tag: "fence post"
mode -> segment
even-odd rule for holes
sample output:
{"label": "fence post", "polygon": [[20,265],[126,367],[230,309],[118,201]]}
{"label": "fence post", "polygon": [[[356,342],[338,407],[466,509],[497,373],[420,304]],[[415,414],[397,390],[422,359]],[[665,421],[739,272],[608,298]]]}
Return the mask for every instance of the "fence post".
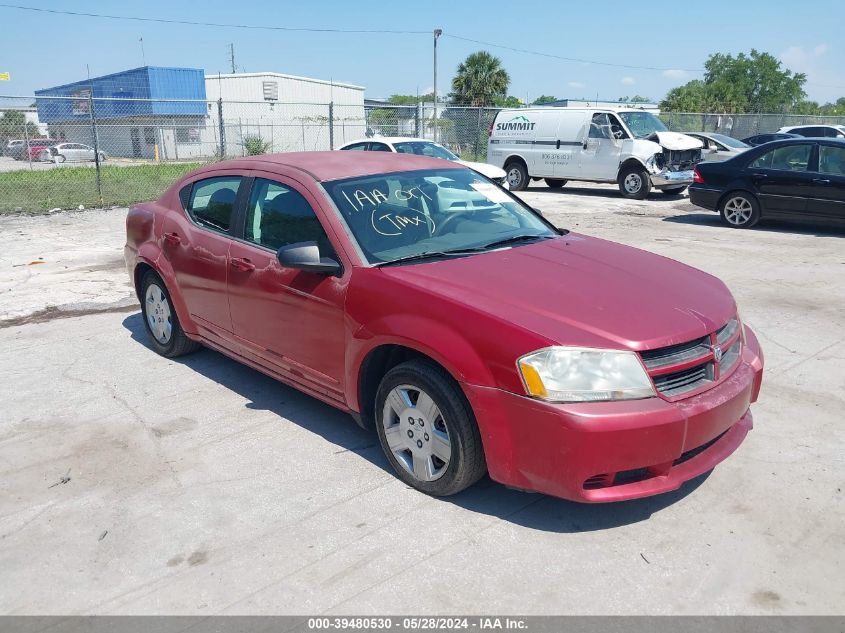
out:
{"label": "fence post", "polygon": [[103,206],[103,200],[101,182],[101,170],[97,129],[93,93],[93,86],[89,93],[89,113],[91,122],[93,141],[95,156],[96,188],[100,206]]}
{"label": "fence post", "polygon": [[421,114],[422,102],[418,101],[416,105],[415,112],[415,136],[420,139],[421,136],[420,126]]}
{"label": "fence post", "polygon": [[329,118],[329,140],[330,150],[334,150],[334,104],[331,100],[328,106]]}
{"label": "fence post", "polygon": [[26,119],[26,115],[24,112],[24,124],[23,122],[25,142],[24,150],[26,153],[28,159],[30,170],[33,170],[30,147],[29,143],[28,128],[28,123]]}
{"label": "fence post", "polygon": [[219,131],[220,139],[219,137],[220,156],[221,160],[225,159],[225,155],[226,150],[225,145],[225,131],[223,117],[223,101],[221,96],[218,100],[218,111]]}
{"label": "fence post", "polygon": [[474,151],[474,155],[473,160],[478,160],[480,138],[481,128],[481,119],[482,109],[480,106],[478,109],[477,126],[475,138]]}

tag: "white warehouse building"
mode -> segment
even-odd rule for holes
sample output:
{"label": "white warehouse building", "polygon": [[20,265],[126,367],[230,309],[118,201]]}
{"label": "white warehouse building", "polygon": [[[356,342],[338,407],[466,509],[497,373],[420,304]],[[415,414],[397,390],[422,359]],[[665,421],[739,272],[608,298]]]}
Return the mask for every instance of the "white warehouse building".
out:
{"label": "white warehouse building", "polygon": [[239,156],[249,153],[250,146],[262,144],[266,152],[310,151],[331,149],[365,135],[364,87],[272,72],[205,75],[205,84],[209,115],[204,129],[202,146],[219,143],[221,129],[219,111],[222,107],[222,124],[227,156]]}

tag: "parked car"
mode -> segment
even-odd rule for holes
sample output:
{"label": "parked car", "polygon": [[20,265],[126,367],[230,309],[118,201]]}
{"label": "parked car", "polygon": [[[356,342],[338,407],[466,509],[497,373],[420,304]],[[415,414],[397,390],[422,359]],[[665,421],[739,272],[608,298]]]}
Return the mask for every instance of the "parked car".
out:
{"label": "parked car", "polygon": [[702,141],[671,131],[652,112],[630,108],[574,108],[541,107],[536,108],[501,110],[490,127],[487,162],[505,168],[511,190],[524,190],[532,179],[543,179],[550,188],[561,188],[568,180],[617,183],[622,196],[644,200],[653,187],[671,195],[683,192],[692,181],[692,168],[701,158]]}
{"label": "parked car", "polygon": [[845,126],[841,125],[803,125],[801,126],[786,126],[779,129],[778,132],[783,133],[790,133],[805,137],[845,138]]}
{"label": "parked car", "polygon": [[43,152],[54,146],[58,141],[51,139],[33,139],[29,141],[28,156],[24,152],[23,160],[38,161]]}
{"label": "parked car", "polygon": [[709,470],[735,451],[753,425],[749,405],[757,399],[762,379],[763,358],[755,334],[740,321],[735,301],[722,281],[685,265],[635,248],[558,229],[513,195],[461,164],[427,157],[334,151],[266,155],[218,162],[183,177],[155,202],[132,206],[127,217],[126,265],[142,306],[142,315],[152,348],[167,358],[185,354],[205,345],[349,413],[364,426],[374,426],[390,465],[407,485],[433,495],[449,495],[470,486],[485,473],[510,486],[588,502],[624,500],[668,491]]}
{"label": "parked car", "polygon": [[727,159],[737,155],[750,148],[750,145],[726,135],[715,133],[703,132],[699,133],[687,132],[686,134],[701,141],[704,146],[702,152],[703,160],[712,161],[719,161]]}
{"label": "parked car", "polygon": [[[93,147],[79,143],[59,143],[51,147],[46,148],[39,153],[39,160],[52,162],[63,163],[67,161],[95,161],[95,151]],[[99,162],[103,162],[107,160],[107,156],[105,152],[99,151]]]}
{"label": "parked car", "polygon": [[385,151],[434,157],[459,163],[482,174],[504,187],[508,188],[505,171],[500,168],[484,163],[463,160],[445,147],[430,140],[410,137],[376,137],[354,141],[346,144],[337,149],[343,150],[372,151]]}
{"label": "parked car", "polygon": [[800,138],[801,135],[789,133],[768,133],[764,134],[759,134],[741,140],[745,143],[751,146],[755,146],[777,140],[782,140],[790,138]]}
{"label": "parked car", "polygon": [[16,158],[23,154],[23,148],[27,141],[20,139],[10,139],[7,143],[4,149],[4,155],[9,157]]}
{"label": "parked car", "polygon": [[690,199],[692,203],[709,210],[718,211],[726,225],[737,228],[750,228],[762,218],[789,218],[827,221],[845,220],[845,140],[836,139],[800,138],[770,142],[749,150],[734,158],[718,163],[705,162],[696,167],[695,182],[690,188]]}

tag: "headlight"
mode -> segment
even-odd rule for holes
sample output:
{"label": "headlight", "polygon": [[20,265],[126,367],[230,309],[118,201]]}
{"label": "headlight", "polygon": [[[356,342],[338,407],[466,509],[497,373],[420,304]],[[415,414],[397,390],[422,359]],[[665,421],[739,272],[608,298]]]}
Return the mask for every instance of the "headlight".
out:
{"label": "headlight", "polygon": [[651,380],[634,352],[584,348],[550,347],[532,353],[520,358],[517,363],[527,393],[532,396],[554,402],[591,402],[648,398],[656,395]]}

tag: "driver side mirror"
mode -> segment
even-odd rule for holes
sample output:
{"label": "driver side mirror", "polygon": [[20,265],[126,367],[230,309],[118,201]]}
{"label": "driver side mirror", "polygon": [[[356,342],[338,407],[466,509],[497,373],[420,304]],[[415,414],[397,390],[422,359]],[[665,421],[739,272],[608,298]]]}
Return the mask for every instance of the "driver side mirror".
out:
{"label": "driver side mirror", "polygon": [[333,259],[320,256],[319,248],[316,242],[311,241],[285,245],[278,249],[277,258],[280,264],[285,267],[321,274],[336,275],[341,271],[341,265]]}

